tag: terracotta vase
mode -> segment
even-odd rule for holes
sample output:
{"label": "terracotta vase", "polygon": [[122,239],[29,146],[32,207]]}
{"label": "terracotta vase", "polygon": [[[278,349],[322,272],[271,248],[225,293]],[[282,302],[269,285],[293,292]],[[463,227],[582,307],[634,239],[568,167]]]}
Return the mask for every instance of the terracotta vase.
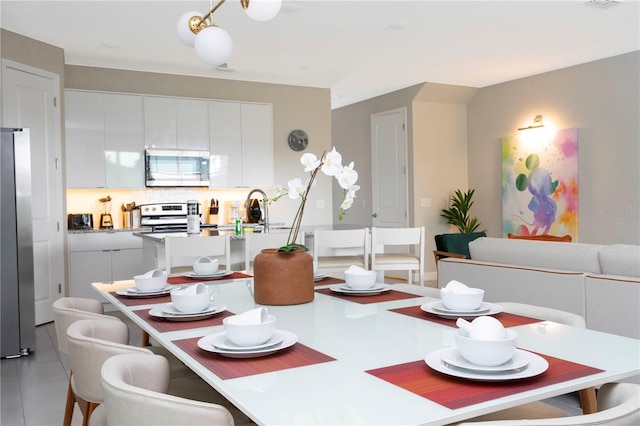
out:
{"label": "terracotta vase", "polygon": [[314,280],[312,256],[303,249],[290,252],[279,252],[277,248],[264,249],[254,258],[254,299],[256,303],[267,305],[293,305],[311,302],[314,298]]}

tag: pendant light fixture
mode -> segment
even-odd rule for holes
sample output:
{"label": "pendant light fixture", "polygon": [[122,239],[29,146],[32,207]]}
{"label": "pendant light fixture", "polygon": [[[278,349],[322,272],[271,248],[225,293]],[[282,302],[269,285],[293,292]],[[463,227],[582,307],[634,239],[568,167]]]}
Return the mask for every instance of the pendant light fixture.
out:
{"label": "pendant light fixture", "polygon": [[[220,0],[214,7],[213,0],[210,0],[210,11],[203,15],[196,11],[185,12],[178,20],[177,27],[178,37],[184,44],[195,49],[196,55],[204,62],[213,66],[223,65],[231,57],[233,50],[233,42],[227,31],[215,25],[213,18],[214,12],[227,0]],[[240,0],[241,6],[252,19],[259,21],[268,21],[277,15],[281,6],[281,0]]]}

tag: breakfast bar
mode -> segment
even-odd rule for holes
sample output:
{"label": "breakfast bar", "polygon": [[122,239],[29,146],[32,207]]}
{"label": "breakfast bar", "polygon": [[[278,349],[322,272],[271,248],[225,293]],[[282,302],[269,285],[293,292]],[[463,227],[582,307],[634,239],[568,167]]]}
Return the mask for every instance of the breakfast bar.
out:
{"label": "breakfast bar", "polygon": [[[558,323],[502,313],[496,316],[507,328],[518,332],[518,347],[532,362],[530,374],[501,380],[464,377],[448,371],[447,375],[428,366],[439,352],[455,346],[456,321],[428,314],[422,305],[437,302],[429,288],[404,284],[393,284],[390,290],[377,295],[358,297],[333,291],[341,280],[332,278],[316,283],[315,300],[306,304],[290,306],[267,306],[268,312],[276,317],[276,328],[296,337],[287,347],[259,357],[239,358],[226,356],[206,343],[211,336],[222,331],[222,318],[245,312],[258,306],[253,299],[253,279],[240,275],[205,282],[215,302],[227,307],[224,311],[199,321],[167,321],[151,316],[148,312],[171,300],[168,296],[147,299],[122,297],[115,292],[135,286],[133,280],[92,284],[101,295],[258,424],[374,424],[441,425],[464,420],[503,409],[634,376],[640,372],[640,342],[635,339],[563,325]],[[182,277],[172,277],[169,282],[178,287],[195,281]],[[533,371],[533,361],[549,364],[540,371]]]}

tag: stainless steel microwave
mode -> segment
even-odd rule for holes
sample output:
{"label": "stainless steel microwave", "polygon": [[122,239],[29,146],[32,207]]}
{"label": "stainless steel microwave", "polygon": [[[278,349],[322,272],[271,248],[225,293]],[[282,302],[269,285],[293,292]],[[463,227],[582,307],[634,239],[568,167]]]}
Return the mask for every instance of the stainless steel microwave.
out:
{"label": "stainless steel microwave", "polygon": [[209,169],[209,152],[204,151],[186,150],[163,150],[151,149],[145,151],[145,185],[148,187],[208,187],[210,182]]}

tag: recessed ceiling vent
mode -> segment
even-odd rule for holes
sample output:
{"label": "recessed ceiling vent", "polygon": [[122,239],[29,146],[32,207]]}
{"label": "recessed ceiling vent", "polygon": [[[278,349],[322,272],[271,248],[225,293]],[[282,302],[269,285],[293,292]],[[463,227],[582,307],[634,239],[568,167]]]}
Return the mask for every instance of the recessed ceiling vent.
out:
{"label": "recessed ceiling vent", "polygon": [[601,9],[607,9],[616,5],[620,3],[620,1],[616,0],[589,0],[585,3],[588,5],[600,8]]}

